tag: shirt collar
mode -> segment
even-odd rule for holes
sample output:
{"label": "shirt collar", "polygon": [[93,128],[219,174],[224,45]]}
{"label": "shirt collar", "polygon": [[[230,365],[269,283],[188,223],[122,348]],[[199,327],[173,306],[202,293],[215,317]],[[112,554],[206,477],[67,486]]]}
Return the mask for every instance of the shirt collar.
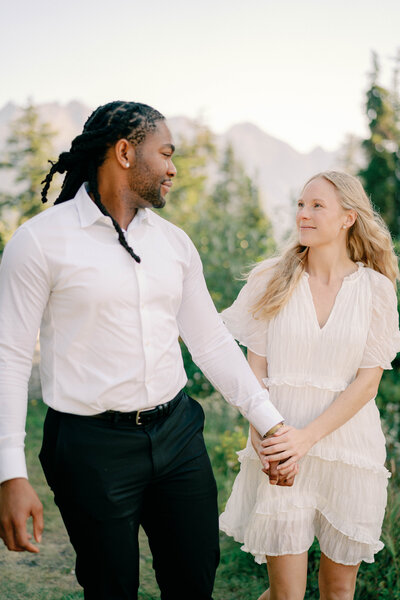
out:
{"label": "shirt collar", "polygon": [[155,221],[153,212],[149,209],[145,208],[138,208],[137,212],[134,218],[128,226],[128,231],[139,226],[143,223],[151,226],[155,226]]}
{"label": "shirt collar", "polygon": [[[106,223],[112,226],[112,222],[110,218],[102,213],[90,197],[87,191],[85,182],[80,187],[75,197],[75,200],[82,228],[88,227],[98,221]],[[150,209],[144,208],[145,209],[139,208],[136,215],[128,227],[129,230],[131,226],[135,227],[143,223],[153,226],[155,225],[155,221],[153,213]]]}

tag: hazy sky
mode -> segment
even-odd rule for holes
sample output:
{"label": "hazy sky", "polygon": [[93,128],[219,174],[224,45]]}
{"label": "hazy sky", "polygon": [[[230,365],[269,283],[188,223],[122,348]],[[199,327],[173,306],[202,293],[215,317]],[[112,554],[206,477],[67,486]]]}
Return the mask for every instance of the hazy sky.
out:
{"label": "hazy sky", "polygon": [[376,50],[382,59],[382,84],[390,85],[394,57],[400,47],[400,0],[177,0],[155,1],[115,0],[22,0],[15,2],[1,0],[0,35],[1,62],[0,69],[0,108],[9,100],[24,104],[29,96],[36,102],[80,100],[93,108],[114,99],[138,100],[153,105],[167,116],[184,115],[201,118],[218,133],[236,122],[250,121],[302,151],[308,151],[317,144],[332,150],[342,142],[346,133],[364,134],[366,130],[363,106],[371,63],[371,50]]}

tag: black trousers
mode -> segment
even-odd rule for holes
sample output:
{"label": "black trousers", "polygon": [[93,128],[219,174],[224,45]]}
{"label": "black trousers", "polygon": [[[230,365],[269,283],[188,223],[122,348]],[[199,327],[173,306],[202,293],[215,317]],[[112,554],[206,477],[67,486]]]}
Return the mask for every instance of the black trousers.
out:
{"label": "black trousers", "polygon": [[219,556],[217,500],[216,486],[203,438],[204,413],[200,404],[183,393],[181,400],[168,417],[146,426],[118,422],[114,423],[93,418],[62,413],[49,409],[45,420],[43,442],[40,458],[47,480],[52,490],[76,553],[76,574],[86,600],[136,600],[139,584],[139,562],[138,529],[140,523],[146,532],[153,557],[153,564],[162,600],[178,600],[183,599],[210,600]]}

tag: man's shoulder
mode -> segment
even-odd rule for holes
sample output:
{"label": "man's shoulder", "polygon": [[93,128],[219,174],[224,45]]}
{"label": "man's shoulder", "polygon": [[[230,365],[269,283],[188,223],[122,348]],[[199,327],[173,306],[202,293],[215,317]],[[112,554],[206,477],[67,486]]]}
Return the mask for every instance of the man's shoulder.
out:
{"label": "man's shoulder", "polygon": [[7,252],[13,251],[36,252],[40,247],[40,252],[45,252],[59,246],[61,242],[62,238],[68,239],[73,231],[79,227],[79,217],[73,200],[61,204],[49,207],[25,222],[16,229],[6,246]]}
{"label": "man's shoulder", "polygon": [[185,231],[164,217],[155,212],[151,210],[151,214],[150,217],[154,225],[160,228],[164,233],[177,241],[182,243],[188,246],[193,247],[193,242]]}
{"label": "man's shoulder", "polygon": [[57,227],[62,225],[64,228],[68,221],[68,216],[70,216],[70,220],[74,220],[78,217],[74,200],[71,200],[55,206],[50,206],[22,224],[20,228],[29,230],[33,233],[37,233],[43,230],[48,230],[48,228]]}

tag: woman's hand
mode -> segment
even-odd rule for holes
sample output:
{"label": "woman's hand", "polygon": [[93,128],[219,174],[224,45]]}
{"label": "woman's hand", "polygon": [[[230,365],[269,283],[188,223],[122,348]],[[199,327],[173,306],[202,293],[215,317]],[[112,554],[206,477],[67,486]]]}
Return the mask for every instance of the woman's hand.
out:
{"label": "woman's hand", "polygon": [[259,457],[263,467],[262,470],[267,476],[268,474],[270,484],[274,485],[276,484],[282,486],[293,486],[295,476],[298,472],[298,466],[296,462],[292,463],[288,468],[281,472],[278,471],[279,460],[271,461],[266,454],[266,449],[264,446],[265,439],[259,434],[255,428],[251,424],[250,429],[250,436],[253,447]]}
{"label": "woman's hand", "polygon": [[280,477],[287,477],[296,463],[310,450],[314,443],[307,429],[297,429],[290,426],[284,425],[272,436],[261,441],[262,450],[259,450],[265,458],[270,462],[279,461],[280,463],[277,468]]}

